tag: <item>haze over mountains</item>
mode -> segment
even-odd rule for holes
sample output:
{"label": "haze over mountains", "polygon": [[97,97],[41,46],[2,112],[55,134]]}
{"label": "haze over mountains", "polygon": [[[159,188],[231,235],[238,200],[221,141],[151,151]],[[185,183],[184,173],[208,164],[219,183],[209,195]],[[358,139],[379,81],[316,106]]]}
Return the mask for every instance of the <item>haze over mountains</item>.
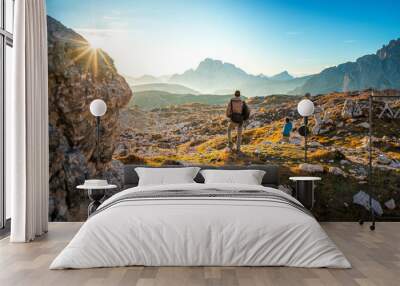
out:
{"label": "haze over mountains", "polygon": [[[126,77],[127,81],[133,86],[158,83],[171,84],[177,84],[197,91],[204,94],[216,94],[220,95],[231,94],[237,89],[241,90],[243,94],[249,97],[258,96],[263,96],[271,94],[280,94],[289,92],[305,83],[309,76],[295,78],[286,71],[271,77],[263,75],[252,75],[247,73],[243,70],[230,63],[226,63],[215,59],[207,58],[200,63],[196,69],[191,69],[186,71],[182,74],[175,74],[171,76],[164,76],[159,78],[148,75],[143,76],[138,78]],[[159,86],[156,90],[171,92],[171,87],[168,91]],[[142,85],[139,91],[144,91]]]}
{"label": "haze over mountains", "polygon": [[144,84],[134,85],[133,88],[135,92],[152,91],[162,91],[170,93],[179,94],[188,94],[197,95],[201,93],[197,91],[182,85],[177,84],[165,83],[147,83],[149,84]]}
{"label": "haze over mountains", "polygon": [[158,77],[146,75],[139,78],[125,77],[134,90],[137,85],[161,83],[165,85],[151,86],[137,86],[138,91],[155,90],[164,91],[177,94],[183,94],[187,93],[194,94],[213,94],[222,95],[231,94],[238,88],[246,97],[263,96],[274,94],[283,94],[302,95],[308,92],[312,94],[322,94],[336,91],[341,92],[359,90],[370,88],[381,89],[400,89],[400,38],[384,46],[374,54],[362,56],[354,62],[349,62],[325,69],[318,74],[299,77],[295,77],[285,71],[270,77],[263,75],[251,75],[233,64],[209,58],[202,60],[195,69],[190,69],[181,74],[177,74]]}

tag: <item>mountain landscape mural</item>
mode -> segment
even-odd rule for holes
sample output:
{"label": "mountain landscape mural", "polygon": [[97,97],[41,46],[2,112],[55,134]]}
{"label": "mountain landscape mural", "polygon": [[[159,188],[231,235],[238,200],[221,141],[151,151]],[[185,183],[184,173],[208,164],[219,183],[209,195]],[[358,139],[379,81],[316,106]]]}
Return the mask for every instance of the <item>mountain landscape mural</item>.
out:
{"label": "mountain landscape mural", "polygon": [[[232,94],[237,88],[249,97],[282,94],[303,95],[308,92],[313,95],[334,92],[345,92],[371,88],[379,90],[390,89],[400,89],[400,39],[395,39],[385,45],[374,54],[361,56],[354,62],[343,63],[337,66],[324,69],[320,73],[296,78],[285,71],[270,77],[263,75],[251,75],[233,64],[209,58],[203,59],[195,69],[190,69],[181,74],[176,74],[159,78],[152,76],[144,76],[131,80],[132,86],[138,85],[138,91],[143,91],[142,82],[157,84],[163,83],[164,87],[160,86],[152,89],[175,93],[173,89],[169,88],[169,84],[178,84],[188,89],[180,88],[178,93],[187,93],[196,94],[201,93],[224,94]],[[151,90],[149,85],[147,90]]]}
{"label": "mountain landscape mural", "polygon": [[[281,187],[287,191],[293,187],[288,178],[293,175],[316,175],[323,178],[317,187],[317,202],[312,213],[320,220],[357,220],[363,209],[353,203],[354,194],[368,191],[368,97],[373,91],[376,96],[400,95],[400,40],[397,34],[368,49],[359,48],[352,56],[335,57],[336,51],[347,50],[354,40],[336,41],[335,45],[319,47],[317,54],[331,49],[331,57],[324,55],[316,61],[302,49],[300,58],[292,58],[306,41],[297,40],[290,53],[283,46],[271,57],[265,51],[265,61],[257,54],[258,46],[266,49],[261,36],[256,37],[254,50],[240,51],[240,44],[230,55],[218,54],[218,38],[226,34],[211,35],[217,23],[204,33],[214,41],[210,41],[191,31],[175,32],[185,27],[160,14],[155,18],[143,1],[138,12],[125,9],[125,1],[116,1],[112,8],[102,1],[96,6],[74,0],[66,3],[48,0],[49,11],[48,22],[50,149],[50,219],[57,221],[85,220],[88,201],[83,193],[75,191],[75,187],[87,178],[102,176],[121,187],[123,164],[170,165],[225,165],[272,164],[280,166]],[[373,182],[374,196],[383,210],[382,219],[400,216],[400,119],[400,100],[381,97],[373,103]],[[251,111],[250,117],[243,128],[242,154],[228,151],[226,133],[229,120],[225,114],[227,105],[235,90],[240,90]],[[309,164],[304,164],[304,140],[297,130],[304,123],[297,111],[297,105],[307,92],[315,105],[315,113],[309,120],[312,134],[309,139]],[[96,98],[102,98],[109,108],[102,121],[101,164],[95,167],[95,120],[89,112],[89,103]],[[294,129],[288,142],[282,142],[282,129],[286,117],[293,121]],[[90,10],[99,20],[70,12],[70,6]],[[143,21],[151,16],[153,22],[141,26],[134,22],[127,25],[121,23],[123,17],[130,21]],[[300,32],[290,30],[278,34],[288,38],[306,36]],[[204,27],[204,17],[210,17],[210,5],[216,5],[216,1],[207,3],[200,27]],[[187,23],[193,30],[196,13],[188,13],[193,17]],[[130,34],[129,29],[139,27],[146,30]],[[155,45],[152,36],[162,39],[162,44]],[[156,3],[168,11],[170,4]],[[273,45],[273,39],[268,37],[268,44]],[[188,15],[183,13],[176,17],[184,17]]]}

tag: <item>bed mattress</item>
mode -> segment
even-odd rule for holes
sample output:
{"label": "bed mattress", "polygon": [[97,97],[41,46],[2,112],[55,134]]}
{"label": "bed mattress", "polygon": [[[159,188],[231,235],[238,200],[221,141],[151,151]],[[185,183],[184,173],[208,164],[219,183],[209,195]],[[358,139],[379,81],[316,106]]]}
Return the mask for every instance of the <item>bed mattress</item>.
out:
{"label": "bed mattress", "polygon": [[251,185],[229,184],[195,184],[184,184],[135,187],[116,194],[104,202],[99,208],[84,224],[72,240],[51,264],[50,269],[109,267],[137,265],[152,266],[277,266],[351,268],[350,263],[327,235],[316,220],[297,200],[277,189]]}

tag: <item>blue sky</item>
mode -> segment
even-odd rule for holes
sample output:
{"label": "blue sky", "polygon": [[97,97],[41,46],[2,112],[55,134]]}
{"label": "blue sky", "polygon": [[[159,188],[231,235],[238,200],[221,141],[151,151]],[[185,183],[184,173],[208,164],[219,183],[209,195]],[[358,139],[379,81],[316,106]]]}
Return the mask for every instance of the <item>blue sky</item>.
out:
{"label": "blue sky", "polygon": [[391,40],[400,37],[400,1],[390,0],[373,1],[369,0],[336,1],[312,0],[266,0],[262,1],[228,0],[107,0],[46,0],[48,13],[68,27],[72,28],[87,38],[92,45],[101,48],[110,54],[120,72],[126,75],[138,76],[144,74],[160,75],[178,73],[190,68],[195,68],[202,59],[209,57],[233,63],[250,73],[272,75],[285,70],[297,75],[316,73],[327,67],[354,60],[360,56],[372,53]]}

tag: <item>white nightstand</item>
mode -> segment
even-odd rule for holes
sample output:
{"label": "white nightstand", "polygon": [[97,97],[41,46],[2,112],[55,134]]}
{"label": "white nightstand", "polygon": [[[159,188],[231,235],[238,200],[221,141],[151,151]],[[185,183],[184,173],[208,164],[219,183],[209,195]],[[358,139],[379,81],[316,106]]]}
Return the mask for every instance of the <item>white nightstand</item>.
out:
{"label": "white nightstand", "polygon": [[296,184],[296,191],[295,196],[306,208],[311,210],[313,208],[315,200],[314,193],[314,183],[315,181],[319,181],[322,179],[319,177],[314,177],[301,176],[297,177],[290,177],[289,179],[295,182]]}
{"label": "white nightstand", "polygon": [[85,184],[77,186],[76,188],[78,189],[87,190],[88,196],[91,202],[90,203],[88,207],[88,216],[89,216],[94,212],[95,212],[97,208],[101,205],[101,201],[104,199],[105,195],[105,191],[108,189],[113,189],[117,188],[117,185],[108,184],[104,185],[96,185],[86,184],[85,182]]}

